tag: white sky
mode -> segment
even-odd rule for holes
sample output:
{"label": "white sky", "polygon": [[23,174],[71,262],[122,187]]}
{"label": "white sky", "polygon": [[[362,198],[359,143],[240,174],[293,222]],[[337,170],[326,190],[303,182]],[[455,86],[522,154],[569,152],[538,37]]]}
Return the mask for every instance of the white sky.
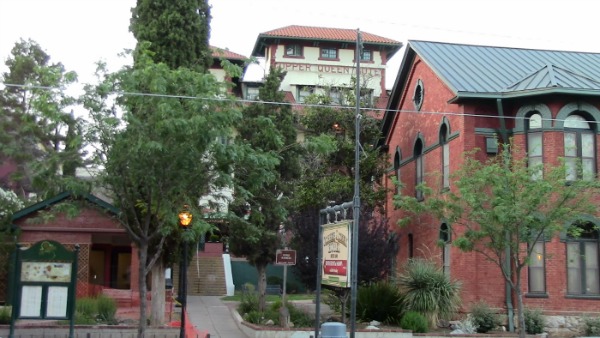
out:
{"label": "white sky", "polygon": [[[348,0],[209,0],[212,7],[211,44],[249,57],[259,33],[290,25],[301,25],[356,29],[393,39],[406,43],[410,39],[516,47],[600,52],[598,21],[599,3],[593,0],[372,0],[365,1]],[[112,70],[129,61],[116,57],[123,49],[134,48],[136,42],[129,30],[130,9],[136,5],[136,0],[0,0],[0,72],[7,71],[4,63],[16,41],[20,38],[36,40],[51,57],[51,61],[64,63],[66,69],[77,71],[81,83],[91,82],[96,60],[107,61]],[[401,62],[403,49],[388,62],[388,88],[392,85]]]}

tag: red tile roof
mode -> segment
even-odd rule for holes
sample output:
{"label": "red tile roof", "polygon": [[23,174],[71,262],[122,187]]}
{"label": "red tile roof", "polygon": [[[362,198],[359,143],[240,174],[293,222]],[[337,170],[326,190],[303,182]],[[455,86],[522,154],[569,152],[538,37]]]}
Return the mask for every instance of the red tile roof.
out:
{"label": "red tile roof", "polygon": [[[335,28],[317,27],[293,25],[265,32],[260,34],[259,37],[283,37],[309,39],[345,41],[356,41],[356,36],[357,30],[353,29],[343,29]],[[401,44],[401,42],[366,32],[361,32],[363,42],[377,44],[393,44],[391,45]]]}
{"label": "red tile roof", "polygon": [[228,60],[243,60],[247,59],[247,57],[243,55],[232,52],[228,50],[217,47],[211,46],[212,54],[213,58],[219,58],[223,57]]}

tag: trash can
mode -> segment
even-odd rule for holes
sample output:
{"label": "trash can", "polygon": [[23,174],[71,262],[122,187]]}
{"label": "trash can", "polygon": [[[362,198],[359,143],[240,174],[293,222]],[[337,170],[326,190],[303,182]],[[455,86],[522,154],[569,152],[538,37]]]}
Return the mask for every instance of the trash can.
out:
{"label": "trash can", "polygon": [[346,326],[344,323],[334,322],[326,322],[321,325],[321,338],[347,338],[346,331]]}

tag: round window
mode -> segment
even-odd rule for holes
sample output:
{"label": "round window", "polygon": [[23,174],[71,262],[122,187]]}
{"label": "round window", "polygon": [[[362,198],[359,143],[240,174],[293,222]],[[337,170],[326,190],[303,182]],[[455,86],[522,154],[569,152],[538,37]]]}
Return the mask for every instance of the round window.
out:
{"label": "round window", "polygon": [[419,79],[416,84],[414,93],[413,97],[413,101],[415,106],[415,109],[419,111],[421,108],[423,102],[424,96],[424,87],[422,81]]}

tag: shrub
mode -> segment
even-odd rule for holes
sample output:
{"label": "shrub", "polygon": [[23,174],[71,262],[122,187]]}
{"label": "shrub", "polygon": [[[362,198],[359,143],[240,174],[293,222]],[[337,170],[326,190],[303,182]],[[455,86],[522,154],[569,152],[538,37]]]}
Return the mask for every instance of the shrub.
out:
{"label": "shrub", "polygon": [[411,259],[408,262],[398,280],[400,286],[400,290],[403,294],[403,308],[406,310],[415,311],[420,313],[427,317],[431,325],[436,325],[439,319],[449,319],[455,314],[459,307],[460,303],[460,284],[451,280],[436,264],[431,261],[423,259]]}
{"label": "shrub", "polygon": [[584,332],[586,336],[600,336],[600,318],[586,318],[583,320],[584,326]]}
{"label": "shrub", "polygon": [[524,309],[525,328],[527,334],[538,334],[542,333],[545,325],[545,320],[540,309]]}
{"label": "shrub", "polygon": [[11,312],[12,310],[10,306],[3,306],[0,310],[0,324],[9,324],[11,320]]}
{"label": "shrub", "polygon": [[[289,313],[290,318],[290,322],[294,323],[294,327],[310,327],[314,326],[315,322],[315,317],[308,314],[295,306],[290,302],[285,302]],[[279,313],[282,303],[280,299],[270,304],[268,311],[264,315],[265,320],[271,319],[277,325],[281,325],[279,318]]]}
{"label": "shrub", "polygon": [[96,299],[96,303],[99,321],[109,324],[114,325],[118,323],[115,317],[117,309],[117,304],[115,300],[107,296],[103,295],[99,295]]}
{"label": "shrub", "polygon": [[253,284],[248,283],[244,285],[244,290],[242,294],[240,303],[238,307],[238,312],[242,314],[242,315],[253,311],[257,311],[259,306],[259,301],[257,293],[255,292],[255,288]]}
{"label": "shrub", "polygon": [[486,333],[500,325],[500,320],[496,313],[493,312],[489,305],[482,301],[473,305],[471,309],[471,319],[474,326],[475,326],[478,333]]}
{"label": "shrub", "polygon": [[97,323],[96,317],[97,311],[98,313],[97,306],[97,301],[93,298],[86,297],[82,298],[76,300],[75,324],[84,325],[89,325]]}
{"label": "shrub", "polygon": [[388,282],[382,281],[366,286],[362,286],[358,288],[357,295],[356,312],[359,319],[366,322],[374,320],[389,324],[397,324],[401,318],[402,312],[402,307],[401,303],[402,297],[398,287]]}
{"label": "shrub", "polygon": [[426,317],[419,313],[414,311],[407,311],[402,317],[400,322],[400,326],[404,329],[410,330],[414,333],[426,333],[429,327],[428,320]]}
{"label": "shrub", "polygon": [[255,324],[262,324],[263,317],[262,313],[256,310],[252,310],[243,314],[244,321]]}

